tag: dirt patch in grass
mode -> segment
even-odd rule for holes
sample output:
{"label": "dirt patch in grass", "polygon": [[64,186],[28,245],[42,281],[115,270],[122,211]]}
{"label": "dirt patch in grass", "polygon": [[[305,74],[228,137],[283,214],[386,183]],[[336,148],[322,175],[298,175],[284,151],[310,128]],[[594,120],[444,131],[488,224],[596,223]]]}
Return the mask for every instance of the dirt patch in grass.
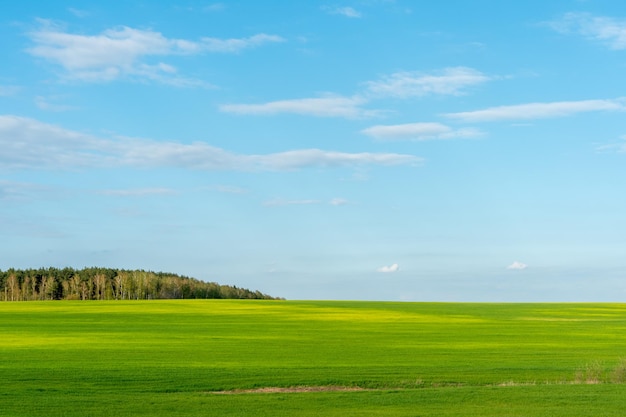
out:
{"label": "dirt patch in grass", "polygon": [[368,389],[357,387],[333,386],[298,386],[296,387],[266,387],[251,389],[243,389],[220,391],[213,391],[209,393],[214,394],[231,395],[238,394],[267,393],[265,394],[280,393],[296,393],[319,392],[344,392],[367,391],[371,391]]}

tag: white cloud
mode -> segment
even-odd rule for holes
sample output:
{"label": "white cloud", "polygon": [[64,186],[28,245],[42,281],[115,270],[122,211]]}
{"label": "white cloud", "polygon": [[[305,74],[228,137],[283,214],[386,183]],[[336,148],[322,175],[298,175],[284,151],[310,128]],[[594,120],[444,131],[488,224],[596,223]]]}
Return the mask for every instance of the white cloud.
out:
{"label": "white cloud", "polygon": [[[367,90],[364,94],[359,94],[352,96],[345,96],[333,94],[326,94],[319,97],[281,100],[257,104],[224,104],[219,107],[221,111],[229,113],[253,115],[273,115],[286,113],[322,117],[339,117],[356,119],[372,117],[381,115],[383,111],[362,108],[373,99],[384,97],[406,98],[433,94],[452,95],[462,95],[466,87],[486,81],[490,78],[475,70],[464,67],[456,67],[443,69],[439,74],[432,75],[406,72],[396,73],[386,77],[381,81],[373,81],[365,83]],[[459,132],[462,136],[470,134],[470,131]]]}
{"label": "white cloud", "polygon": [[445,114],[445,116],[454,119],[470,122],[481,122],[507,120],[523,120],[548,118],[565,117],[579,113],[599,111],[626,111],[626,99],[622,98],[617,99],[599,100],[568,101],[541,103],[531,103],[516,105],[493,107],[481,110]]}
{"label": "white cloud", "polygon": [[267,171],[295,170],[312,167],[357,167],[367,165],[416,165],[421,163],[421,159],[412,155],[389,153],[352,153],[311,149],[294,150],[262,155],[238,154],[200,142],[188,144],[175,142],[161,142],[152,140],[122,137],[102,138],[69,130],[32,119],[3,114],[0,118],[0,169],[81,169],[89,167],[115,167],[124,166],[150,168],[167,167],[208,170]]}
{"label": "white cloud", "polygon": [[165,63],[150,65],[141,61],[147,57],[161,57],[171,55],[186,55],[210,52],[225,52],[232,53],[267,43],[284,41],[276,35],[258,34],[247,38],[231,39],[203,38],[199,41],[191,41],[183,39],[170,39],[155,31],[130,28],[125,26],[106,30],[97,35],[83,35],[67,33],[49,21],[41,20],[41,28],[28,34],[35,45],[26,51],[32,55],[61,66],[65,71],[64,77],[73,80],[98,82],[115,80],[124,77],[132,77],[168,83],[173,85],[202,84],[201,81],[175,77],[176,69],[172,66]]}
{"label": "white cloud", "polygon": [[626,49],[626,20],[600,16],[595,16],[589,13],[576,13],[567,13],[560,19],[547,23],[551,28],[561,33],[568,34],[572,33],[580,35],[588,39],[603,42],[612,49],[619,50]]}
{"label": "white cloud", "polygon": [[346,17],[353,18],[361,18],[362,14],[358,11],[351,7],[331,7],[325,6],[321,9],[330,14],[337,15],[342,15]]}
{"label": "white cloud", "polygon": [[371,81],[366,83],[367,88],[371,94],[378,96],[402,98],[417,97],[432,95],[460,95],[464,94],[466,88],[489,81],[491,78],[478,71],[471,68],[463,67],[446,68],[437,73],[431,74],[427,74],[416,72],[397,72],[385,77],[379,81]]}
{"label": "white cloud", "polygon": [[374,138],[384,140],[413,140],[420,141],[441,139],[464,138],[476,137],[482,134],[479,130],[472,128],[455,129],[440,123],[409,123],[411,124],[389,125],[378,125],[367,128],[360,132]]}
{"label": "white cloud", "polygon": [[518,261],[514,261],[512,264],[508,265],[506,269],[511,270],[523,270],[528,268],[528,265]]}
{"label": "white cloud", "polygon": [[107,142],[94,137],[30,119],[21,117],[4,115],[0,117],[0,147],[2,151],[0,155],[0,168],[70,168],[78,166],[101,165],[107,156],[101,152],[107,147]]}
{"label": "white cloud", "polygon": [[393,264],[388,266],[384,266],[377,268],[377,272],[384,273],[393,273],[399,271],[399,265],[396,263]]}
{"label": "white cloud", "polygon": [[336,167],[368,165],[381,165],[385,166],[400,165],[417,165],[422,163],[422,159],[411,155],[407,155],[390,153],[349,153],[332,151],[328,151],[317,149],[306,149],[302,150],[295,150],[259,156],[255,155],[246,157],[252,165],[260,169],[269,170],[292,170],[307,167]]}
{"label": "white cloud", "polygon": [[273,115],[282,113],[286,113],[315,116],[320,117],[333,117],[356,118],[370,117],[378,114],[378,112],[361,108],[360,106],[366,103],[365,99],[358,97],[346,97],[334,95],[326,95],[321,97],[286,100],[275,101],[261,104],[231,104],[219,106],[221,111],[229,113],[259,115]]}

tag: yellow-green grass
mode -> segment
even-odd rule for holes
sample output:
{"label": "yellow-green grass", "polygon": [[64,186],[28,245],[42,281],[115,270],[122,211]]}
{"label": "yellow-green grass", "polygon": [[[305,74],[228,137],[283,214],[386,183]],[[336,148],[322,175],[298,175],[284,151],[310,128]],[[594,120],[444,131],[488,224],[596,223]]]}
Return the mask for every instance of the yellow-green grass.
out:
{"label": "yellow-green grass", "polygon": [[[52,302],[0,303],[0,416],[241,416],[544,416],[623,415],[626,399],[626,304],[510,304],[339,302],[204,300],[175,300],[170,301]],[[270,387],[316,387],[315,392],[256,392],[251,390]]]}

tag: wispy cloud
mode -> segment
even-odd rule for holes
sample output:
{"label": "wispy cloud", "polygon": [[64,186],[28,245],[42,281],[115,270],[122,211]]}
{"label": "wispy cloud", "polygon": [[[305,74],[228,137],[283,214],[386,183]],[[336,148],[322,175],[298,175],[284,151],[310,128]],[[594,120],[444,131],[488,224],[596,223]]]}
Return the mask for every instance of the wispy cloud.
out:
{"label": "wispy cloud", "polygon": [[349,202],[347,199],[339,198],[334,198],[330,200],[329,204],[335,206],[339,206],[349,204]]}
{"label": "wispy cloud", "polygon": [[477,129],[471,128],[454,129],[441,123],[410,123],[412,124],[388,125],[378,125],[367,128],[361,131],[364,134],[379,140],[409,140],[420,141],[459,138],[468,138],[480,136],[483,133]]}
{"label": "wispy cloud", "polygon": [[515,105],[493,107],[480,110],[445,114],[446,117],[467,122],[482,122],[508,120],[521,120],[565,117],[580,113],[600,111],[626,111],[626,98],[617,98],[619,99],[597,100],[567,101],[542,103],[531,103]]}
{"label": "wispy cloud", "polygon": [[235,186],[227,185],[217,185],[215,186],[210,188],[221,193],[232,194],[244,194],[248,192],[248,190],[244,188]]}
{"label": "wispy cloud", "polygon": [[262,204],[265,206],[272,207],[280,206],[297,205],[312,205],[319,204],[322,202],[319,200],[308,199],[296,200],[289,200],[278,198],[266,201]]}
{"label": "wispy cloud", "polygon": [[584,37],[590,40],[602,42],[612,49],[619,50],[626,49],[626,19],[617,19],[609,17],[595,16],[589,13],[572,12],[564,15],[559,19],[546,23],[553,29],[560,33],[567,34],[576,34]]}
{"label": "wispy cloud", "polygon": [[203,11],[208,12],[217,12],[222,11],[226,9],[226,5],[223,3],[214,3],[203,7]]}
{"label": "wispy cloud", "polygon": [[0,116],[0,147],[2,151],[0,155],[0,167],[7,169],[36,168],[59,168],[64,166],[68,168],[88,166],[92,164],[101,165],[107,157],[101,150],[106,148],[108,143],[91,136],[69,130],[53,125],[40,122],[32,119],[8,115]]}
{"label": "wispy cloud", "polygon": [[0,180],[0,201],[23,201],[32,199],[42,194],[52,195],[54,194],[53,190],[37,184],[4,180]]}
{"label": "wispy cloud", "polygon": [[76,17],[80,18],[84,18],[89,16],[91,13],[88,11],[70,7],[66,9],[70,12],[70,13]]}
{"label": "wispy cloud", "polygon": [[511,270],[523,270],[528,268],[528,265],[518,261],[514,261],[512,264],[508,265],[506,269]]}
{"label": "wispy cloud", "polygon": [[12,96],[16,94],[20,91],[20,87],[11,85],[0,85],[0,97],[4,96],[5,97]]}
{"label": "wispy cloud", "polygon": [[333,6],[335,7],[327,6],[322,6],[322,10],[329,14],[336,15],[341,15],[350,18],[361,18],[362,14],[358,11],[351,7],[345,7]]}
{"label": "wispy cloud", "polygon": [[97,35],[85,35],[68,33],[59,26],[47,20],[40,20],[40,27],[28,34],[34,45],[26,51],[32,55],[58,65],[64,70],[63,78],[88,82],[101,82],[124,78],[139,78],[181,86],[192,85],[201,85],[202,81],[189,79],[175,75],[178,69],[166,63],[148,64],[142,60],[148,57],[163,57],[173,55],[190,55],[211,52],[232,53],[269,43],[281,42],[285,40],[277,35],[258,34],[245,38],[223,39],[206,37],[196,41],[167,38],[157,31],[137,29],[125,26],[108,29]]}
{"label": "wispy cloud", "polygon": [[245,156],[245,158],[251,165],[260,169],[269,170],[293,170],[308,167],[319,167],[336,168],[349,166],[354,167],[365,165],[380,165],[384,166],[403,165],[419,165],[424,161],[420,158],[411,155],[390,153],[370,153],[366,152],[358,153],[349,153],[316,149],[303,149],[283,152],[265,155],[257,155]]}
{"label": "wispy cloud", "polygon": [[[337,117],[357,119],[384,115],[385,111],[366,109],[365,105],[378,98],[391,97],[402,99],[431,95],[458,95],[465,94],[467,87],[487,81],[491,78],[473,69],[464,67],[445,68],[436,74],[427,74],[411,72],[398,72],[385,77],[381,80],[365,82],[366,90],[352,96],[346,96],[329,93],[318,97],[280,100],[256,104],[224,104],[219,107],[221,111],[236,114],[259,115],[295,114],[322,117]],[[461,135],[469,134],[469,130]]]}
{"label": "wispy cloud", "polygon": [[21,193],[18,188],[16,191],[16,183],[10,182],[8,181],[0,180],[0,201],[4,200],[11,199],[21,196]]}
{"label": "wispy cloud", "polygon": [[333,206],[339,206],[348,204],[348,200],[340,198],[334,198],[327,202],[327,203],[321,200],[315,199],[290,199],[276,198],[274,199],[268,200],[263,203],[264,206],[272,207],[294,205],[312,205],[327,204]]}
{"label": "wispy cloud", "polygon": [[98,192],[99,194],[111,196],[122,197],[142,197],[156,195],[170,195],[177,194],[177,191],[169,188],[141,188],[137,189],[129,189],[107,190],[103,190]]}
{"label": "wispy cloud", "polygon": [[201,39],[201,42],[197,44],[201,51],[231,53],[236,53],[246,49],[255,47],[270,43],[285,42],[284,38],[274,35],[262,34],[258,34],[247,38],[234,38],[228,39],[210,38],[206,37]]}
{"label": "wispy cloud", "polygon": [[102,138],[66,129],[32,119],[8,115],[0,116],[0,169],[83,169],[91,167],[116,167],[123,166],[149,168],[166,167],[205,170],[266,171],[287,171],[314,167],[323,168],[357,167],[371,165],[391,166],[396,165],[419,165],[422,159],[412,155],[391,153],[353,153],[312,149],[302,149],[261,155],[233,153],[210,145],[204,142],[197,142],[189,144],[122,137]]}
{"label": "wispy cloud", "polygon": [[490,77],[474,69],[466,67],[451,67],[432,74],[416,72],[397,72],[385,77],[378,81],[372,81],[365,83],[370,94],[380,96],[401,98],[418,97],[430,95],[460,95],[465,94],[467,88],[476,85],[489,81]]}
{"label": "wispy cloud", "polygon": [[66,111],[75,110],[76,107],[64,104],[57,103],[61,97],[57,96],[47,97],[40,96],[36,96],[34,100],[36,106],[42,110],[57,112],[62,112]]}
{"label": "wispy cloud", "polygon": [[599,152],[611,152],[626,153],[626,135],[623,135],[619,137],[620,141],[619,143],[613,143],[600,145],[595,148]]}
{"label": "wispy cloud", "polygon": [[384,273],[394,273],[400,271],[399,264],[395,263],[394,264],[387,266],[382,266],[378,268],[377,267],[377,272]]}
{"label": "wispy cloud", "polygon": [[272,115],[284,113],[325,117],[362,118],[377,115],[379,112],[362,108],[367,101],[361,97],[346,97],[335,95],[326,95],[321,97],[296,99],[275,101],[259,104],[229,104],[220,106],[221,111],[229,113],[256,115]]}

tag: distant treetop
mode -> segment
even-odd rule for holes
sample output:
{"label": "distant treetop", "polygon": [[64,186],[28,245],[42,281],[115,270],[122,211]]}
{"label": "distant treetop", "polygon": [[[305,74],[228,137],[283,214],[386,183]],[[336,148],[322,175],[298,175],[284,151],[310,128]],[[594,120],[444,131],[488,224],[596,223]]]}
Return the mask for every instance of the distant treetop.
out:
{"label": "distant treetop", "polygon": [[0,301],[63,300],[109,300],[152,299],[279,299],[260,292],[212,282],[206,282],[196,279],[171,273],[91,267],[78,270],[71,268],[45,268],[20,270],[16,269],[0,270]]}

